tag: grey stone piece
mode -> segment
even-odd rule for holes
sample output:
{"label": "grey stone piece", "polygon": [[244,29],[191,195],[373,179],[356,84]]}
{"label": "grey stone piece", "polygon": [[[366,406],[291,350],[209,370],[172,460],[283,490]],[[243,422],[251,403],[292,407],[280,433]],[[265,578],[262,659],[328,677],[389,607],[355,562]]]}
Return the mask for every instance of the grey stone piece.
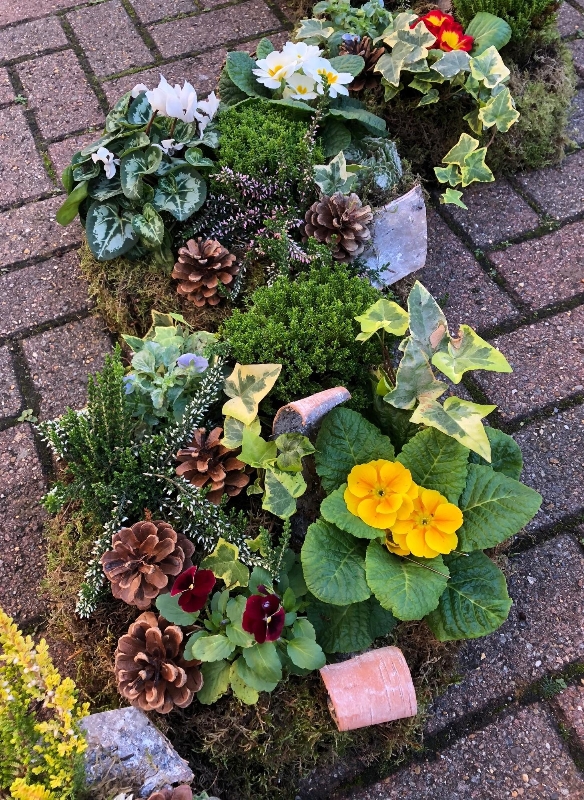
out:
{"label": "grey stone piece", "polygon": [[106,775],[110,778],[119,776],[121,787],[131,786],[136,797],[148,797],[152,792],[178,784],[190,783],[195,778],[186,761],[178,755],[167,738],[153,725],[144,712],[133,707],[128,707],[90,715],[83,720],[81,724],[86,733],[88,746],[85,756],[85,771],[89,787],[99,784]]}

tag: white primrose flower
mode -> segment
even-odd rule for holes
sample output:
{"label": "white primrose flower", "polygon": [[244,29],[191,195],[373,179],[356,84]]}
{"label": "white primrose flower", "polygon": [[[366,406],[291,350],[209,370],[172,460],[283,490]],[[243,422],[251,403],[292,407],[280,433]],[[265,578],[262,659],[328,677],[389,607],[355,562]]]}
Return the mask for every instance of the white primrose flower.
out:
{"label": "white primrose flower", "polygon": [[116,165],[120,165],[120,160],[114,156],[115,154],[104,147],[100,147],[91,157],[94,163],[101,162],[103,163],[106,176],[109,179],[113,178],[116,173]]}
{"label": "white primrose flower", "polygon": [[146,92],[146,96],[153,110],[164,116],[179,119],[186,123],[191,123],[197,118],[196,109],[198,101],[197,95],[193,86],[185,81],[182,89],[178,83],[173,88],[161,74],[159,85],[155,89]]}
{"label": "white primrose flower", "polygon": [[148,88],[145,84],[141,83],[140,83],[133,87],[131,91],[131,97],[133,98],[137,98],[140,93],[144,92],[148,92]]}
{"label": "white primrose flower", "polygon": [[296,73],[287,78],[287,85],[283,93],[283,97],[298,100],[309,100],[314,99],[318,96],[315,90],[316,86],[316,82],[314,78]]}
{"label": "white primrose flower", "polygon": [[252,70],[254,75],[256,75],[258,82],[264,85],[268,88],[275,89],[280,88],[282,79],[286,79],[296,71],[300,66],[296,58],[278,51],[272,51],[265,59],[261,59],[256,62],[256,69]]}
{"label": "white primrose flower", "polygon": [[294,43],[289,41],[284,46],[282,51],[285,56],[289,56],[294,59],[300,64],[320,57],[322,53],[318,46],[312,45],[308,45],[303,42]]}
{"label": "white primrose flower", "polygon": [[151,146],[161,149],[165,155],[172,156],[176,152],[184,148],[184,143],[177,142],[172,138],[163,140],[158,144],[154,144]]}
{"label": "white primrose flower", "polygon": [[353,81],[354,76],[349,73],[340,73],[335,70],[327,59],[323,58],[316,58],[303,64],[303,69],[306,74],[315,79],[317,83],[316,89],[319,94],[323,94],[326,85],[329,96],[334,99],[340,94],[345,95],[350,94],[345,86]]}

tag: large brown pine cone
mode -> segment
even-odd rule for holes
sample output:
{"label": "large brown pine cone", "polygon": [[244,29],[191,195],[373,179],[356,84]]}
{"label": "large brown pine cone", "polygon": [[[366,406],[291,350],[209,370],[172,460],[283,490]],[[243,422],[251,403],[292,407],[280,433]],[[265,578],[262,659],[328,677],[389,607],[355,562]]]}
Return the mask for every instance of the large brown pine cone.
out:
{"label": "large brown pine cone", "polygon": [[385,51],[384,47],[374,47],[372,39],[364,35],[362,38],[349,39],[349,38],[343,40],[339,48],[339,55],[343,55],[348,54],[361,56],[365,62],[365,66],[363,70],[348,86],[349,91],[354,93],[377,86],[380,80],[380,74],[375,74],[374,70],[377,63]]}
{"label": "large brown pine cone", "polygon": [[202,307],[207,304],[213,306],[219,304],[221,297],[218,292],[219,284],[228,285],[233,282],[233,277],[239,273],[241,267],[236,263],[236,256],[232,254],[215,239],[203,240],[200,236],[196,241],[192,239],[187,242],[186,246],[179,249],[179,256],[172,273],[172,277],[178,280],[177,292],[184,296],[198,307]]}
{"label": "large brown pine cone", "polygon": [[105,552],[101,559],[105,575],[110,581],[113,596],[142,610],[147,609],[160,592],[171,584],[168,578],[173,578],[191,564],[190,560],[195,550],[194,546],[184,534],[176,533],[169,523],[161,521],[141,521],[128,528],[123,528],[112,537],[112,550]]}
{"label": "large brown pine cone", "polygon": [[184,661],[182,648],[183,634],[181,629],[151,612],[144,612],[130,627],[127,633],[119,639],[115,655],[114,668],[120,694],[134,706],[144,711],[157,711],[163,714],[169,713],[175,705],[183,709],[191,703],[194,695],[203,686],[203,678],[199,668],[200,660]]}
{"label": "large brown pine cone", "polygon": [[233,452],[219,443],[224,430],[220,427],[216,427],[208,435],[205,428],[199,428],[195,432],[190,446],[179,451],[176,457],[181,463],[176,470],[176,474],[184,477],[196,487],[201,488],[210,484],[211,489],[205,497],[212,503],[219,504],[224,493],[231,497],[238,495],[245,486],[249,483],[250,477],[242,471],[246,465],[233,456]]}
{"label": "large brown pine cone", "polygon": [[148,800],[193,800],[192,789],[187,785],[182,785],[173,789],[163,789],[155,792],[149,796]]}
{"label": "large brown pine cone", "polygon": [[365,244],[370,238],[370,232],[368,226],[374,217],[369,205],[363,206],[359,197],[354,192],[347,196],[338,192],[331,196],[324,195],[309,208],[305,215],[305,238],[314,237],[320,242],[332,245],[333,249],[333,256],[337,261],[345,262],[364,252]]}

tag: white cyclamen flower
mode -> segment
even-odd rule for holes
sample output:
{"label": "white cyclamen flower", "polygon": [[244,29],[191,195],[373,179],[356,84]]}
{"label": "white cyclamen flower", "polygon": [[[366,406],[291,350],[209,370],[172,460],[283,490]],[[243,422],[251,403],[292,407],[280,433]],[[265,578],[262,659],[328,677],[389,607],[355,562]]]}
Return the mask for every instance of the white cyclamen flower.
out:
{"label": "white cyclamen flower", "polygon": [[115,154],[104,147],[100,147],[91,157],[94,163],[101,162],[104,164],[105,173],[107,178],[110,179],[114,177],[116,173],[116,165],[120,165],[120,160],[115,157]]}
{"label": "white cyclamen flower", "polygon": [[310,77],[296,73],[287,78],[287,85],[283,93],[283,97],[298,100],[309,100],[317,97],[316,86],[316,80]]}
{"label": "white cyclamen flower", "polygon": [[303,69],[305,73],[316,80],[318,93],[323,95],[325,84],[328,88],[328,93],[331,98],[335,98],[340,94],[345,95],[349,94],[346,84],[350,84],[355,77],[349,73],[340,73],[335,70],[327,59],[323,58],[317,58],[303,64]]}
{"label": "white cyclamen flower", "polygon": [[158,144],[154,144],[151,146],[157,147],[162,150],[165,155],[172,156],[175,152],[184,149],[184,143],[177,142],[172,138],[169,139],[163,140]]}
{"label": "white cyclamen flower", "polygon": [[159,113],[160,115],[179,119],[186,123],[191,123],[197,118],[196,109],[198,100],[196,92],[193,86],[185,81],[182,89],[178,83],[173,88],[161,74],[158,87],[153,90],[146,92],[146,96],[153,110]]}
{"label": "white cyclamen flower", "polygon": [[139,94],[143,92],[148,92],[148,87],[144,84],[142,83],[138,83],[131,91],[131,97],[134,98],[138,97]]}
{"label": "white cyclamen flower", "polygon": [[318,46],[312,45],[308,45],[303,42],[296,43],[288,41],[284,46],[282,51],[285,56],[289,56],[294,59],[300,64],[320,57],[322,53]]}
{"label": "white cyclamen flower", "polygon": [[211,92],[211,94],[204,100],[199,101],[197,105],[197,110],[202,112],[202,114],[212,120],[217,112],[220,103],[219,99],[215,94],[215,92]]}
{"label": "white cyclamen flower", "polygon": [[261,59],[256,62],[256,68],[252,71],[257,78],[258,82],[269,88],[274,89],[280,88],[281,81],[287,78],[295,72],[299,67],[297,59],[278,51],[272,51],[265,59]]}

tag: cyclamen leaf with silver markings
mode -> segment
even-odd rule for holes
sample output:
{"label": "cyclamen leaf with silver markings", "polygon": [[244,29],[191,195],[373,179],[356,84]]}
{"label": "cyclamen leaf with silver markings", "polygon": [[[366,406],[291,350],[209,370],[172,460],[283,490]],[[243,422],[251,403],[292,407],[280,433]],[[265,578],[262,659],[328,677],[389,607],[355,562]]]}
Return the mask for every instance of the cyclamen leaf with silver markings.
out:
{"label": "cyclamen leaf with silver markings", "polygon": [[129,251],[138,240],[138,235],[132,225],[132,213],[120,210],[116,203],[100,203],[96,200],[89,208],[86,221],[86,230],[88,246],[96,259],[102,261],[116,258]]}
{"label": "cyclamen leaf with silver markings", "polygon": [[166,211],[180,221],[184,221],[202,206],[206,198],[207,189],[205,181],[197,171],[189,165],[174,167],[166,176],[160,178],[152,203],[158,211]]}

